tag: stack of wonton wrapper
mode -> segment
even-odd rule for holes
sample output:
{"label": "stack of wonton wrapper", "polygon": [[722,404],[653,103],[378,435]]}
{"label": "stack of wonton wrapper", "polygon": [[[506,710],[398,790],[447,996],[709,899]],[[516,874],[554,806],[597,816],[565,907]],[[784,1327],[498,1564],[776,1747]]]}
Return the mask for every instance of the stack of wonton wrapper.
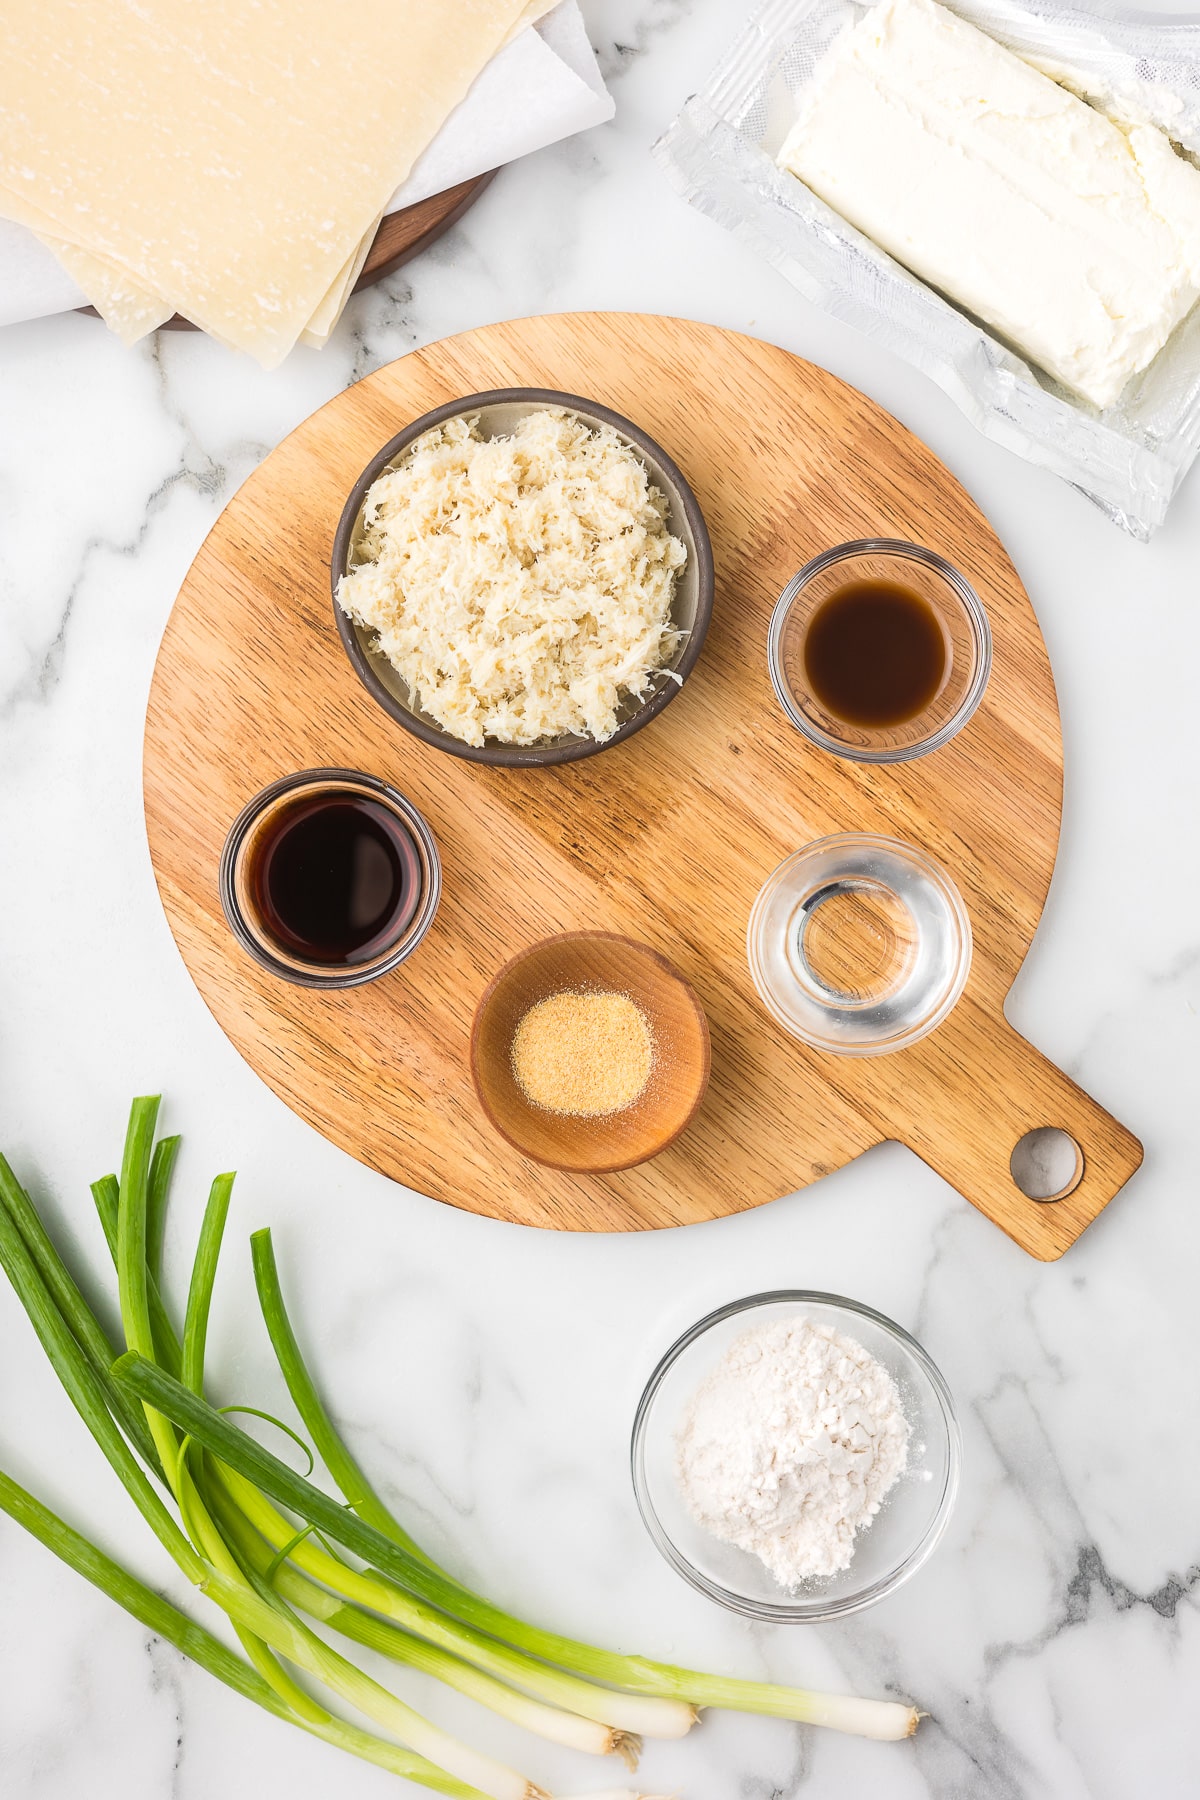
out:
{"label": "stack of wonton wrapper", "polygon": [[340,315],[389,200],[486,64],[517,32],[550,9],[550,0],[182,0],[7,0],[0,36],[0,215],[31,229],[55,255],[113,329],[132,342],[176,313],[270,368],[299,341],[323,344]]}

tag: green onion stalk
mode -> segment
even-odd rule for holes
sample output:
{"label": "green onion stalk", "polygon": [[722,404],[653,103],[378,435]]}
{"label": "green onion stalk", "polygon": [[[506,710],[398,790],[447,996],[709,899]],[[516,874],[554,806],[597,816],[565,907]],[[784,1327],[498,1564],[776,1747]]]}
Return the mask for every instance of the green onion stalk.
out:
{"label": "green onion stalk", "polygon": [[[681,1703],[621,1694],[539,1662],[449,1618],[372,1572],[359,1572],[318,1542],[298,1541],[290,1523],[252,1485],[223,1465],[217,1465],[217,1478],[240,1506],[243,1523],[252,1522],[268,1546],[290,1547],[287,1560],[275,1578],[277,1586],[305,1610],[334,1629],[383,1654],[413,1661],[413,1642],[444,1653],[501,1683],[503,1693],[522,1690],[553,1710],[553,1722],[543,1717],[542,1735],[586,1749],[603,1744],[628,1761],[643,1735],[682,1736],[695,1720],[695,1710]],[[533,1728],[537,1712],[519,1718],[518,1705],[511,1700],[494,1708]],[[465,1676],[450,1683],[467,1692]],[[592,1725],[605,1734],[597,1739]]]}
{"label": "green onion stalk", "polygon": [[[213,1408],[204,1396],[204,1367],[210,1308],[234,1177],[218,1176],[210,1191],[189,1287],[182,1335],[176,1332],[160,1289],[168,1196],[179,1138],[154,1139],[159,1101],[148,1096],[133,1103],[120,1174],[94,1182],[91,1193],[117,1271],[124,1354],[103,1331],[8,1164],[0,1156],[0,1259],[63,1385],[146,1521],[189,1580],[226,1612],[245,1654],[239,1658],[1,1474],[0,1507],[130,1612],[265,1710],[368,1761],[459,1800],[546,1800],[533,1783],[433,1726],[316,1633],[312,1624],[436,1679],[546,1739],[596,1755],[617,1754],[633,1768],[642,1737],[682,1737],[704,1706],[715,1705],[820,1724],[881,1739],[911,1735],[919,1716],[912,1707],[727,1679],[596,1648],[524,1622],[475,1594],[438,1565],[401,1526],[339,1436],[310,1374],[285,1307],[269,1231],[251,1238],[256,1287],[268,1335],[300,1420],[346,1504],[341,1504],[230,1422],[226,1415],[253,1407]],[[301,1681],[314,1681],[402,1744],[340,1720]],[[614,1789],[589,1800],[650,1800],[627,1789]],[[312,1472],[312,1454],[290,1426],[271,1420],[304,1448]]]}
{"label": "green onion stalk", "polygon": [[469,1626],[596,1681],[618,1683],[635,1693],[678,1700],[691,1707],[711,1705],[778,1716],[884,1738],[911,1736],[917,1721],[915,1710],[900,1703],[858,1700],[724,1678],[599,1649],[525,1623],[470,1592],[435,1567],[413,1557],[396,1542],[329,1497],[155,1365],[134,1353],[127,1353],[113,1366],[114,1379],[189,1433],[232,1472],[385,1575],[399,1587]]}
{"label": "green onion stalk", "polygon": [[[158,1279],[147,1269],[147,1292],[156,1359],[173,1374],[180,1373],[180,1344],[163,1300]],[[119,1183],[115,1175],[110,1174],[92,1183],[91,1188],[96,1209],[115,1268],[117,1262],[117,1238],[119,1202]]]}
{"label": "green onion stalk", "polygon": [[0,1509],[150,1630],[223,1683],[267,1711],[364,1760],[458,1800],[484,1800],[479,1791],[433,1767],[425,1759],[317,1709],[313,1717],[301,1718],[291,1713],[272,1687],[249,1665],[203,1627],[150,1588],[55,1515],[52,1511],[0,1470]]}
{"label": "green onion stalk", "polygon": [[[533,1733],[564,1746],[598,1755],[618,1754],[634,1769],[641,1738],[522,1694],[443,1647],[375,1615],[344,1603],[337,1595],[310,1580],[256,1531],[233,1497],[238,1490],[231,1485],[213,1490],[213,1508],[244,1566],[276,1591],[287,1603],[363,1646],[434,1677]],[[295,1534],[284,1544],[295,1544]],[[343,1564],[346,1574],[355,1573]]]}
{"label": "green onion stalk", "polygon": [[[132,1103],[118,1187],[116,1250],[120,1313],[129,1350],[153,1358],[155,1346],[149,1306],[149,1195],[155,1154],[154,1135],[159,1105],[158,1097],[140,1097]],[[216,1570],[234,1583],[230,1591],[240,1600],[238,1567],[203,1504],[172,1424],[153,1408],[145,1406],[145,1416],[156,1454],[192,1545]],[[249,1627],[244,1615],[230,1614],[236,1634],[252,1664],[292,1710],[302,1717],[311,1712],[314,1704],[280,1664],[266,1639]],[[218,1241],[233,1177],[224,1175],[213,1182],[189,1297],[189,1317],[207,1243],[210,1257],[214,1225]],[[156,1234],[160,1251],[166,1202],[166,1186],[175,1155],[159,1156]],[[202,1359],[206,1306],[199,1321],[199,1354]],[[189,1369],[186,1351],[180,1373]]]}
{"label": "green onion stalk", "polygon": [[[617,1754],[634,1767],[641,1738],[623,1718],[648,1725],[658,1736],[681,1735],[695,1719],[694,1711],[671,1702],[648,1702],[616,1694],[540,1664],[463,1629],[375,1577],[366,1577],[318,1546],[312,1546],[252,1487],[219,1468],[205,1486],[205,1501],[230,1550],[257,1583],[266,1585],[316,1619],[365,1646],[438,1677],[497,1713],[551,1741],[595,1755]],[[150,1311],[160,1362],[170,1372],[182,1372],[186,1355],[192,1389],[202,1389],[204,1339],[228,1196],[223,1176],[210,1194],[190,1289],[183,1345],[173,1330],[153,1276],[147,1276]],[[388,1519],[399,1542],[411,1544],[339,1441],[308,1380],[312,1400],[300,1408],[305,1424],[316,1408],[322,1421],[313,1438],[375,1518]],[[117,1255],[115,1177],[92,1185],[114,1261]],[[343,1604],[293,1566],[292,1557],[347,1598],[396,1616],[414,1630],[398,1630],[387,1620]],[[275,1266],[268,1233],[258,1233],[255,1260]],[[271,1331],[290,1331],[279,1295]],[[298,1442],[312,1460],[302,1439],[269,1415],[261,1414]],[[254,1655],[261,1666],[265,1645],[254,1645]],[[302,1366],[297,1348],[288,1366],[293,1368]]]}
{"label": "green onion stalk", "polygon": [[[226,1612],[245,1650],[251,1670],[274,1693],[290,1722],[324,1730],[333,1716],[292,1679],[276,1655],[325,1683],[368,1717],[401,1737],[412,1754],[404,1768],[411,1778],[446,1792],[488,1796],[490,1800],[545,1800],[537,1785],[443,1733],[329,1648],[276,1597],[266,1599],[246,1577],[214,1524],[189,1468],[189,1446],[179,1440],[173,1426],[153,1405],[144,1409],[154,1461],[166,1477],[187,1530],[180,1528],[132,1453],[109,1408],[105,1388],[78,1342],[91,1334],[86,1305],[76,1287],[55,1278],[58,1302],[40,1273],[12,1211],[24,1218],[27,1210],[14,1197],[15,1178],[6,1163],[0,1187],[0,1260],[65,1388],[136,1505],[187,1578]],[[116,1238],[123,1321],[127,1342],[138,1345],[151,1342],[145,1278],[145,1208],[155,1101],[139,1101],[133,1107],[124,1159]],[[201,1370],[207,1306],[193,1281],[192,1333],[180,1365]],[[227,1199],[219,1188],[210,1201],[210,1247],[220,1237],[215,1224]],[[210,1279],[216,1256],[201,1260],[201,1284]],[[381,1751],[368,1759],[380,1762],[393,1747],[380,1739]]]}
{"label": "green onion stalk", "polygon": [[[420,1602],[430,1600],[454,1621],[455,1635],[448,1647],[523,1686],[539,1678],[537,1657],[572,1670],[571,1680],[588,1677],[587,1689],[543,1689],[548,1698],[647,1737],[683,1736],[696,1717],[696,1709],[707,1705],[770,1715],[889,1740],[911,1736],[920,1716],[915,1708],[898,1702],[879,1702],[719,1677],[605,1651],[541,1631],[478,1600],[420,1551],[391,1515],[337,1435],[306,1365],[287,1313],[269,1231],[263,1228],[251,1236],[253,1265],[260,1306],[284,1381],[304,1424],[344,1496],[360,1519],[431,1569],[440,1582],[457,1589],[469,1611],[457,1611],[441,1584],[441,1600],[415,1583],[406,1582],[395,1566],[386,1572],[395,1579],[348,1596],[422,1633],[445,1630]],[[338,1588],[338,1580],[316,1547],[302,1547],[292,1554],[319,1579]],[[278,1545],[289,1524],[264,1504],[254,1488],[267,1537]],[[633,1692],[619,1695],[592,1682],[610,1682]],[[280,1500],[264,1480],[258,1488]],[[385,1563],[360,1551],[379,1570]]]}

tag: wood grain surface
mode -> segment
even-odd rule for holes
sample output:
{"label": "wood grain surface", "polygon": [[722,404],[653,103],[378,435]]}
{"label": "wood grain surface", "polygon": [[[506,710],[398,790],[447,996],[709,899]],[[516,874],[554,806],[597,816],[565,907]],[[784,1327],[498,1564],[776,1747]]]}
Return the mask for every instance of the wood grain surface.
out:
{"label": "wood grain surface", "polygon": [[[1061,810],[1062,754],[1054,684],[1035,617],[1013,567],[978,509],[927,448],[872,402],[819,369],[767,344],[696,323],[641,315],[580,314],[488,326],[410,354],[336,397],[277,447],[224,510],[187,575],[161,645],[147,716],[144,792],[151,854],[169,922],[200,992],[237,1048],[284,1100],[337,1144],[392,1178],[465,1209],[546,1228],[620,1230],[676,1225],[745,1210],[808,1184],[883,1139],[901,1139],[1034,1256],[1058,1257],[1138,1167],[1141,1145],[1004,1021],[1003,1002],[1038,923],[1054,864]],[[343,499],[373,452],[412,418],[452,397],[507,385],[543,385],[589,396],[635,419],[675,458],[695,488],[714,542],[718,596],[705,652],[679,698],[645,732],[593,759],[538,771],[485,768],[443,754],[394,726],[359,685],[340,646],[330,606],[329,551]],[[712,1029],[712,1077],[704,1105],[685,1134],[652,1162],[608,1175],[567,1175],[526,1160],[488,1126],[467,1068],[472,1013],[488,981],[523,945],[568,929],[615,930],[659,949],[697,990]],[[787,722],[774,699],[764,658],[768,619],[777,593],[806,559],[839,541],[873,535],[907,537],[944,553],[978,589],[995,638],[991,682],[977,715],[948,747],[915,763],[880,767],[844,762],[815,750]],[[775,1025],[755,995],[744,954],[747,917],[760,885],[783,856],[819,835],[856,828],[902,837],[927,848],[955,877],[971,913],[975,951],[966,993],[943,1026],[909,1050],[867,1059],[812,1052]],[[284,985],[249,961],[226,928],[216,892],[220,847],[233,816],[260,786],[299,767],[356,765],[397,785],[428,817],[444,859],[445,893],[433,930],[411,962],[375,984],[332,994]],[[1061,1125],[1083,1147],[1084,1175],[1070,1195],[1050,1204],[1025,1199],[1010,1177],[1010,1151],[1027,1129]]]}

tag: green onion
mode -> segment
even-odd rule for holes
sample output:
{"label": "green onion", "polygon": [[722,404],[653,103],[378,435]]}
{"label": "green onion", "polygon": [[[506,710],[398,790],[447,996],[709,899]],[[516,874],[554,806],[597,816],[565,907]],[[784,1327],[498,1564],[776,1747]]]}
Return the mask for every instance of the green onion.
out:
{"label": "green onion", "polygon": [[104,1391],[53,1300],[7,1210],[0,1207],[0,1261],[70,1399],[148,1524],[187,1577],[196,1584],[204,1573],[204,1567],[134,1457],[108,1409]]}
{"label": "green onion", "polygon": [[[152,1359],[155,1353],[148,1303],[147,1232],[147,1206],[148,1186],[159,1098],[137,1097],[132,1104],[120,1176],[117,1239],[117,1263],[120,1310],[128,1348]],[[178,1447],[174,1432],[160,1414],[146,1407],[147,1423],[163,1468],[174,1486]]]}
{"label": "green onion", "polygon": [[117,1258],[117,1225],[119,1205],[119,1184],[115,1174],[109,1174],[92,1183],[91,1190],[96,1208],[114,1264]]}
{"label": "green onion", "polygon": [[49,1293],[84,1354],[109,1408],[148,1466],[157,1473],[162,1470],[153,1441],[140,1408],[113,1384],[110,1371],[116,1352],[51,1241],[32,1202],[5,1159],[0,1154],[0,1206],[8,1211]]}
{"label": "green onion", "polygon": [[[433,1676],[513,1722],[553,1742],[594,1755],[619,1754],[634,1768],[641,1739],[581,1716],[527,1697],[440,1647],[381,1618],[347,1605],[279,1558],[226,1493],[214,1487],[209,1502],[243,1562],[270,1583],[287,1602],[362,1645]],[[282,1551],[295,1547],[298,1533]]]}
{"label": "green onion", "polygon": [[188,1433],[221,1461],[271,1497],[419,1597],[480,1630],[572,1670],[642,1693],[677,1699],[695,1706],[713,1705],[789,1718],[885,1739],[911,1736],[919,1719],[915,1709],[898,1703],[853,1699],[724,1678],[602,1650],[526,1624],[466,1590],[437,1569],[417,1560],[377,1529],[326,1496],[141,1355],[128,1352],[114,1364],[113,1377]]}
{"label": "green onion", "polygon": [[336,1485],[357,1514],[420,1561],[432,1565],[431,1560],[397,1522],[339,1436],[326,1411],[305,1364],[285,1308],[269,1229],[261,1229],[251,1235],[253,1268],[261,1310],[283,1378],[302,1421]]}
{"label": "green onion", "polygon": [[[348,1505],[340,1505],[222,1416],[256,1407],[211,1408],[203,1393],[205,1352],[214,1283],[234,1177],[218,1176],[209,1193],[179,1338],[159,1288],[168,1191],[179,1139],[154,1140],[159,1101],[143,1096],[132,1105],[120,1174],[92,1184],[95,1203],[117,1271],[125,1354],[112,1363],[113,1346],[53,1245],[29,1197],[0,1157],[0,1260],[70,1398],[152,1529],[192,1583],[225,1611],[249,1660],[234,1655],[0,1474],[0,1506],[121,1604],[264,1709],[362,1758],[460,1800],[547,1800],[525,1776],[471,1749],[422,1717],[314,1632],[301,1613],[360,1645],[427,1674],[549,1740],[592,1754],[619,1753],[633,1767],[641,1736],[679,1737],[691,1727],[700,1705],[717,1704],[821,1723],[882,1738],[907,1735],[917,1724],[914,1709],[724,1679],[597,1649],[523,1622],[476,1595],[435,1563],[400,1525],[341,1440],[305,1364],[285,1308],[269,1232],[255,1233],[251,1247],[260,1304],[281,1371],[304,1425]],[[402,1739],[401,1747],[337,1718],[294,1678],[295,1669]],[[133,1450],[169,1487],[183,1530],[147,1478]],[[611,1789],[589,1800],[647,1800],[630,1789]],[[271,1420],[300,1444],[313,1467],[309,1446],[281,1421]],[[355,1567],[337,1546],[372,1566]]]}
{"label": "green onion", "polygon": [[217,1264],[234,1181],[233,1174],[227,1173],[214,1178],[205,1212],[187,1302],[183,1337],[180,1379],[197,1394],[203,1394],[203,1373],[207,1328]]}
{"label": "green onion", "polygon": [[[218,1462],[214,1473],[240,1510],[277,1554],[286,1551],[290,1559],[317,1583],[358,1607],[377,1614],[511,1685],[528,1691],[553,1707],[603,1725],[617,1735],[675,1739],[685,1735],[696,1721],[695,1709],[682,1701],[620,1692],[596,1684],[517,1651],[431,1607],[380,1575],[354,1569],[321,1544],[304,1541],[313,1528],[297,1533],[252,1483]],[[303,1608],[343,1630],[342,1615],[329,1615],[324,1603]]]}
{"label": "green onion", "polygon": [[[148,1301],[157,1360],[173,1374],[179,1375],[181,1362],[179,1341],[167,1313],[158,1282],[147,1270]],[[117,1244],[119,1201],[119,1184],[116,1176],[110,1174],[91,1184],[91,1191],[114,1266],[117,1262]]]}
{"label": "green onion", "polygon": [[360,1758],[457,1800],[485,1800],[481,1792],[442,1772],[425,1759],[325,1713],[311,1721],[295,1718],[261,1677],[214,1636],[123,1568],[0,1471],[0,1509],[139,1621],[215,1677],[267,1711]]}
{"label": "green onion", "polygon": [[165,1231],[170,1184],[181,1143],[180,1136],[174,1135],[162,1139],[155,1145],[149,1172],[147,1198],[146,1255],[148,1279],[161,1286]]}

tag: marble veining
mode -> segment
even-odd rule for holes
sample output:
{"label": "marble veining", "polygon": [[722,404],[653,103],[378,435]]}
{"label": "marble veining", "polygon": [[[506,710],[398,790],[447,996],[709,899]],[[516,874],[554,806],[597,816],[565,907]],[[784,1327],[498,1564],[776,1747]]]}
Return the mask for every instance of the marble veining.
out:
{"label": "marble veining", "polygon": [[[209,1176],[230,1165],[240,1171],[210,1335],[213,1385],[225,1399],[287,1410],[254,1302],[247,1234],[272,1223],[286,1289],[346,1437],[420,1538],[501,1601],[568,1632],[700,1666],[915,1700],[930,1713],[912,1744],[883,1746],[769,1721],[714,1715],[684,1743],[649,1747],[644,1787],[696,1800],[1183,1800],[1200,1792],[1195,1696],[1200,1675],[1200,1453],[1196,1432],[1200,995],[1196,569],[1200,482],[1193,476],[1150,547],[1127,541],[1076,493],[983,440],[923,377],[823,314],[667,190],[648,148],[736,31],[741,13],[718,0],[590,0],[588,23],[618,105],[614,122],[504,171],[450,237],[352,305],[324,353],[297,352],[271,376],[194,334],[169,332],[126,352],[93,319],[63,317],[0,332],[0,1141],[98,1293],[111,1282],[86,1183],[115,1163],[128,1096],[160,1087],[185,1143],[168,1243],[168,1288],[178,1308]],[[521,1230],[449,1211],[361,1169],[299,1122],[240,1062],[192,989],[160,913],[139,804],[141,727],[154,654],[180,579],[221,507],[272,446],[326,398],[412,347],[497,318],[592,306],[678,312],[753,332],[826,365],[920,433],[975,495],[1011,552],[1040,616],[1058,683],[1068,767],[1062,850],[1045,917],[1009,1003],[1012,1022],[1140,1134],[1145,1169],[1059,1265],[1034,1264],[910,1154],[891,1144],[770,1208],[683,1232],[591,1238]],[[682,1585],[644,1537],[627,1478],[628,1431],[642,1382],[672,1338],[714,1305],[778,1284],[829,1288],[875,1305],[917,1333],[948,1378],[965,1433],[963,1490],[947,1537],[927,1568],[878,1608],[829,1628],[766,1629],[727,1617]],[[7,1522],[0,1522],[0,1794],[19,1800],[260,1800],[263,1794],[374,1800],[396,1784],[259,1714],[128,1619]],[[181,1603],[192,1604],[73,1415],[6,1289],[0,1292],[0,1463]],[[607,1774],[389,1669],[398,1691],[562,1793],[604,1787]]]}

